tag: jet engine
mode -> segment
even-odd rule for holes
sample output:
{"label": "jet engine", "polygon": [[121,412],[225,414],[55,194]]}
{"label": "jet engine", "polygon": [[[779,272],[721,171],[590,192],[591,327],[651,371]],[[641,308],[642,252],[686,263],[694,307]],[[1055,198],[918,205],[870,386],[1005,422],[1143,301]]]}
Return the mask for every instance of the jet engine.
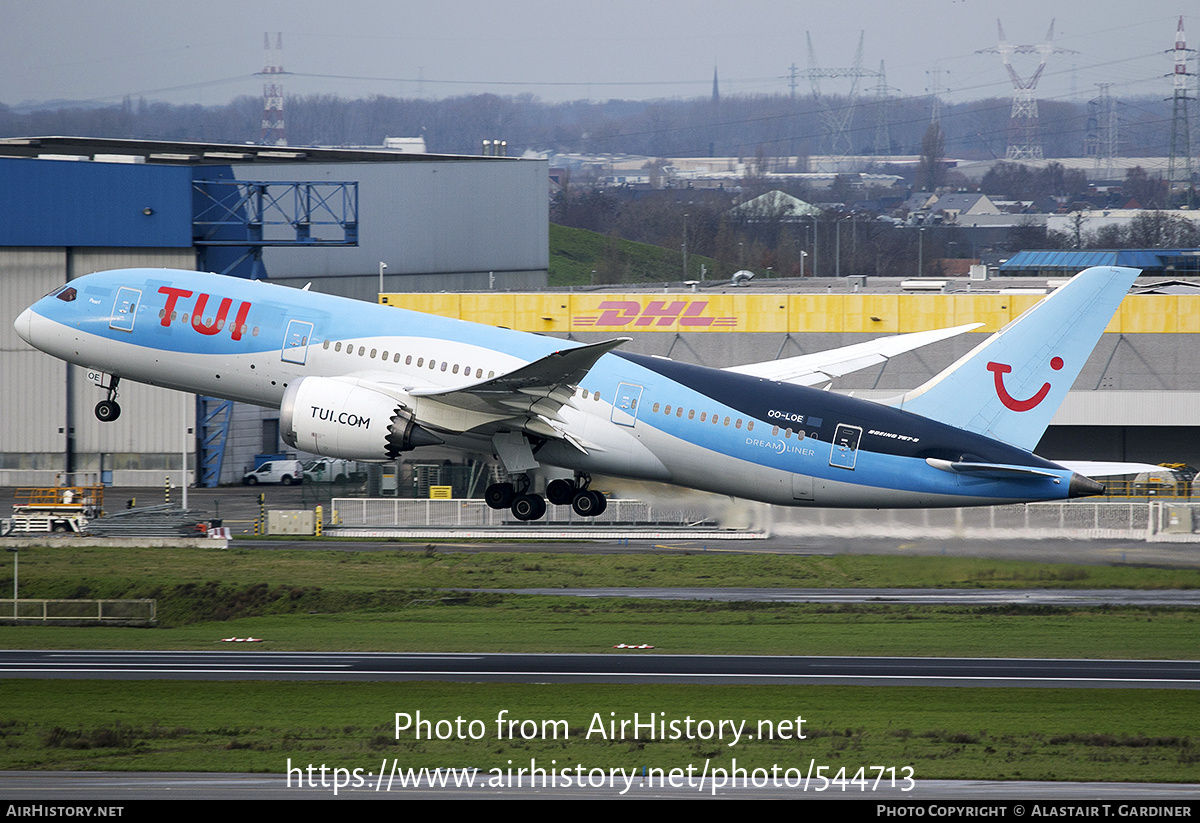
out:
{"label": "jet engine", "polygon": [[360,461],[385,461],[395,459],[400,453],[420,446],[440,444],[444,441],[418,424],[409,406],[382,388],[363,381],[310,376],[292,383],[285,391],[281,404],[281,430],[284,441],[295,448],[320,455]]}

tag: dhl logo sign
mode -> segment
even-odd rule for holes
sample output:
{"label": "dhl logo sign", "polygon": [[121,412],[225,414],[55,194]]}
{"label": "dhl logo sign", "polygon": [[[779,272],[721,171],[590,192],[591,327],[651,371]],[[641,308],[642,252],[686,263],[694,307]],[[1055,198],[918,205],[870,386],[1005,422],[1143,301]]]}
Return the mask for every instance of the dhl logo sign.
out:
{"label": "dhl logo sign", "polygon": [[575,326],[609,327],[675,327],[684,329],[709,328],[737,328],[739,323],[737,316],[713,316],[705,314],[709,300],[654,300],[645,304],[632,300],[608,300],[600,303],[598,307],[601,311],[598,315],[574,315],[572,319]]}

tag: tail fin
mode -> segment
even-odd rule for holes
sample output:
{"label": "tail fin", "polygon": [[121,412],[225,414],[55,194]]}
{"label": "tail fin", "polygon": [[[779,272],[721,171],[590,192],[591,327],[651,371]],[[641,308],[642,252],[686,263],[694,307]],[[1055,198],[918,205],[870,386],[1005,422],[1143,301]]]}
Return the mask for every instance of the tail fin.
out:
{"label": "tail fin", "polygon": [[983,342],[937,376],[893,402],[899,408],[1032,451],[1039,440],[1140,270],[1120,267],[1095,267],[1085,270]]}

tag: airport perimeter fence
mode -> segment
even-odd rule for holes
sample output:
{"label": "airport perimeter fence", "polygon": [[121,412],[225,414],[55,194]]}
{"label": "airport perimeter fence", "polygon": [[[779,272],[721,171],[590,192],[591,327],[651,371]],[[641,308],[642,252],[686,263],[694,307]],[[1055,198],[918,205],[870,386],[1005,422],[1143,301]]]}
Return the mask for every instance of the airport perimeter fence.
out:
{"label": "airport perimeter fence", "polygon": [[15,604],[12,598],[0,599],[0,621],[37,622],[69,624],[97,623],[147,625],[156,621],[156,599],[39,599],[19,598]]}
{"label": "airport perimeter fence", "polygon": [[[482,500],[467,499],[447,500],[388,498],[336,498],[332,500],[331,526],[346,528],[380,528],[453,527],[476,528],[497,527],[514,524],[531,525],[515,518],[509,509],[492,509]],[[651,504],[643,501],[609,499],[605,513],[597,517],[580,517],[568,506],[548,506],[544,518],[534,521],[534,525],[600,526],[706,526],[711,528],[717,525],[703,506],[689,507]]]}
{"label": "airport perimeter fence", "polygon": [[993,539],[1016,538],[1130,539],[1157,542],[1199,542],[1200,504],[1165,501],[1074,501],[956,509],[904,509],[882,510],[773,508],[772,528],[777,533],[798,533],[847,537],[928,538],[973,536]]}
{"label": "airport perimeter fence", "polygon": [[[841,509],[772,507],[746,501],[710,507],[654,504],[637,500],[609,499],[606,512],[598,518],[580,518],[567,506],[548,506],[546,516],[531,525],[557,526],[660,527],[766,531],[782,535],[878,538],[954,538],[970,536],[992,539],[1125,539],[1158,542],[1200,542],[1200,503],[1161,501],[1080,501],[950,509]],[[422,500],[387,498],[335,498],[331,513],[331,526],[345,528],[481,528],[531,524],[516,520],[508,509],[490,509],[483,500]]]}

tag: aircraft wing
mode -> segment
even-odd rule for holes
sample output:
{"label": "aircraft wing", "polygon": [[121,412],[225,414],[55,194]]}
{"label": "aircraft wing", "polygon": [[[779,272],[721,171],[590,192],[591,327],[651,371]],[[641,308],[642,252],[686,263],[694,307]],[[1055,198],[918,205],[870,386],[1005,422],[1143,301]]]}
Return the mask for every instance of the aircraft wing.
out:
{"label": "aircraft wing", "polygon": [[1059,460],[1053,460],[1056,464],[1087,477],[1112,477],[1125,475],[1138,474],[1145,472],[1165,471],[1163,467],[1159,465],[1135,462],[1114,462]]}
{"label": "aircraft wing", "polygon": [[514,370],[489,379],[452,388],[430,387],[405,389],[412,397],[430,399],[465,411],[492,416],[501,415],[512,426],[540,436],[564,440],[585,451],[581,443],[563,430],[559,409],[571,402],[578,384],[600,357],[626,342],[631,338],[619,338],[557,351]]}
{"label": "aircraft wing", "polygon": [[891,357],[955,336],[982,326],[982,323],[972,323],[949,328],[894,335],[830,350],[771,361],[728,367],[724,370],[798,385],[811,386],[830,381],[834,378],[886,362]]}

